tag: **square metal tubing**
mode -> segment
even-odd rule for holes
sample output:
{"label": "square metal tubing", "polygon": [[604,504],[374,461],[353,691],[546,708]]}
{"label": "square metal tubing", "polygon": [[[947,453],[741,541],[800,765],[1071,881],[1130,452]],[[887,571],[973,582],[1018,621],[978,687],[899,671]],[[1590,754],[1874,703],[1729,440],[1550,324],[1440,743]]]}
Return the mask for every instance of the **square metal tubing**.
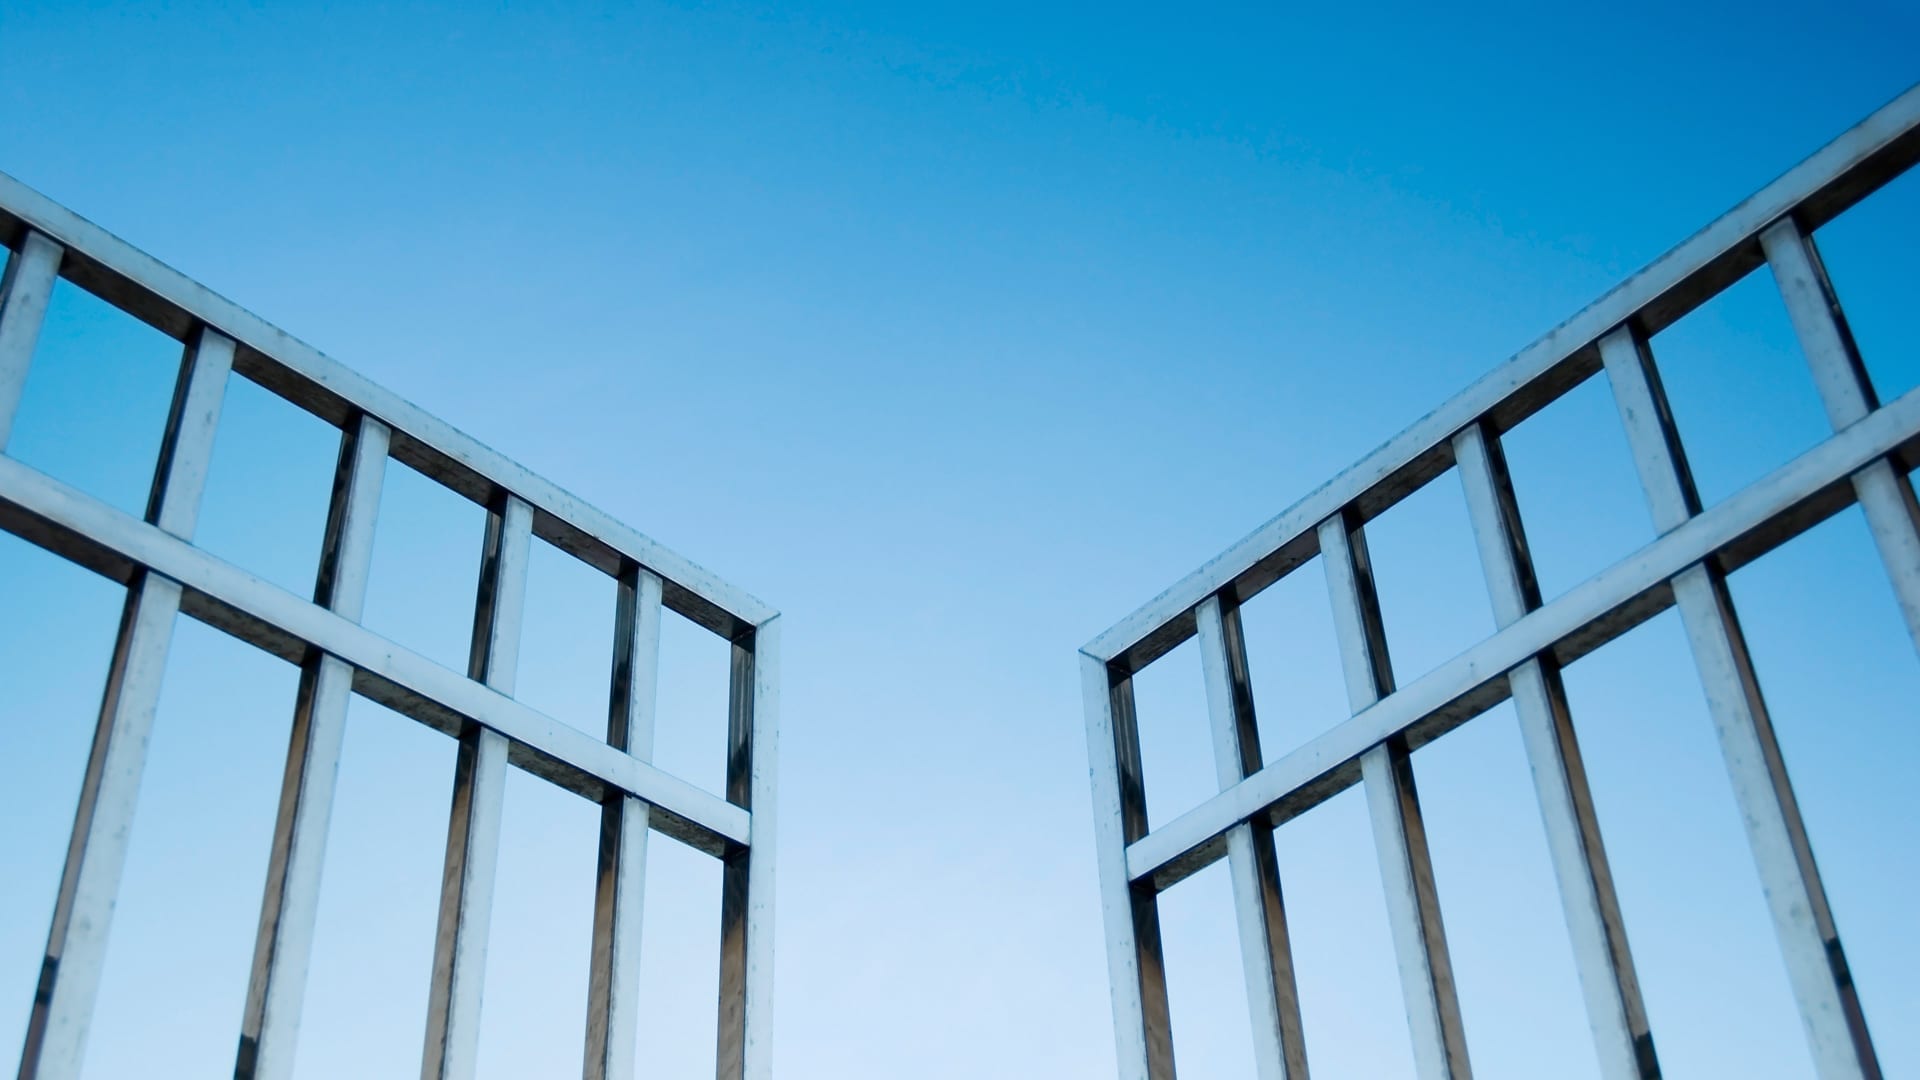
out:
{"label": "square metal tubing", "polygon": [[[1464,1080],[1472,1074],[1410,762],[1417,749],[1507,699],[1515,703],[1602,1076],[1610,1080],[1652,1080],[1661,1073],[1560,670],[1669,607],[1679,608],[1771,911],[1812,1057],[1822,1080],[1879,1080],[1880,1067],[1725,577],[1856,501],[1862,508],[1912,639],[1920,646],[1920,507],[1908,475],[1920,457],[1920,390],[1883,404],[1869,378],[1811,234],[1920,161],[1920,86],[1906,93],[1086,645],[1080,657],[1119,1070],[1122,1080],[1171,1080],[1175,1067],[1155,897],[1223,856],[1230,864],[1261,1080],[1306,1075],[1278,871],[1271,867],[1270,832],[1350,786],[1365,786],[1416,1063],[1421,1080]],[[1647,341],[1763,264],[1772,270],[1835,433],[1823,442],[1716,505],[1702,506]],[[1500,436],[1602,371],[1612,388],[1659,536],[1641,549],[1543,604]],[[1396,686],[1365,545],[1365,524],[1448,471],[1459,472],[1498,630],[1416,680]],[[1252,731],[1251,683],[1237,627],[1241,605],[1317,556],[1324,563],[1353,715],[1276,760],[1262,761]],[[1130,680],[1193,636],[1199,636],[1221,792],[1149,832]]]}
{"label": "square metal tubing", "polygon": [[[640,924],[648,833],[658,830],[723,861],[725,884],[716,962],[722,978],[715,1014],[719,1080],[767,1080],[771,1075],[773,859],[778,700],[776,611],[0,173],[0,243],[11,251],[0,287],[0,528],[127,585],[127,600],[84,780],[18,1071],[21,1080],[78,1080],[81,1069],[174,623],[184,613],[300,666],[300,680],[234,1066],[236,1080],[286,1080],[293,1068],[349,697],[356,692],[459,740],[432,978],[420,988],[429,1010],[420,1072],[425,1080],[472,1078],[483,1016],[485,963],[507,769],[523,768],[601,806],[588,1007],[578,1057],[586,1080],[636,1077]],[[182,367],[145,516],[136,519],[3,453],[54,285],[61,278],[183,342]],[[340,450],[314,592],[303,598],[263,582],[191,542],[229,378],[247,378],[340,429]],[[384,473],[393,458],[488,509],[470,663],[455,672],[361,626]],[[608,724],[604,739],[541,714],[513,697],[530,549],[536,537],[612,577],[618,594]],[[733,654],[726,793],[709,793],[650,764],[661,623],[669,611],[726,640]]]}

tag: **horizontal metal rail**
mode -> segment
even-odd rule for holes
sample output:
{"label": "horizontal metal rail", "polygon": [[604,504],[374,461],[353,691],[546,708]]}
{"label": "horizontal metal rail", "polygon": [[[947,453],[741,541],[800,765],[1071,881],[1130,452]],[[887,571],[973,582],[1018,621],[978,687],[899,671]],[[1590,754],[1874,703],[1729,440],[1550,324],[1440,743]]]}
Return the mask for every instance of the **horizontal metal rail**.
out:
{"label": "horizontal metal rail", "polygon": [[[1757,555],[1749,546],[1758,536],[1775,547],[1851,503],[1850,476],[1880,457],[1920,453],[1920,389],[1891,403],[1442,665],[1127,846],[1128,876],[1163,890],[1225,854],[1225,833],[1238,823],[1264,815],[1276,825],[1302,814],[1359,780],[1359,758],[1368,748],[1399,735],[1419,746],[1507,698],[1507,673],[1531,657],[1547,652],[1564,666],[1672,606],[1670,579],[1690,566],[1734,550]],[[1806,507],[1818,515],[1793,514]]]}
{"label": "horizontal metal rail", "polygon": [[[630,1078],[637,1068],[637,979],[647,835],[655,829],[722,860],[725,879],[716,944],[722,975],[715,1025],[720,1080],[766,1080],[770,1076],[778,619],[774,610],[11,179],[0,174],[0,242],[13,250],[0,283],[0,528],[126,585],[128,595],[77,808],[18,1071],[21,1080],[78,1080],[82,1065],[176,615],[189,615],[301,667],[301,675],[233,1073],[238,1080],[286,1080],[292,1073],[349,692],[360,694],[459,740],[439,913],[421,1070],[434,1080],[471,1080],[477,1070],[487,949],[508,767],[521,767],[599,804],[600,859],[581,1063],[587,1080]],[[56,281],[65,279],[187,344],[144,518],[125,513],[4,453]],[[297,596],[193,545],[192,538],[230,376],[243,376],[340,428],[340,454],[312,599]],[[392,459],[410,466],[487,509],[468,670],[455,672],[360,625],[385,470]],[[618,598],[605,737],[563,723],[514,699],[531,545],[536,536],[614,578]],[[709,793],[649,763],[662,609],[675,611],[723,638],[731,649],[725,795]]]}
{"label": "horizontal metal rail", "polygon": [[215,328],[239,344],[234,370],[339,428],[363,411],[392,428],[392,456],[484,506],[504,492],[526,501],[534,510],[533,533],[612,576],[629,560],[663,578],[665,606],[730,639],[777,614],[762,602],[315,349],[4,173],[0,173],[0,244],[19,250],[35,232],[66,247],[60,275],[183,342],[201,325]]}
{"label": "horizontal metal rail", "polygon": [[1920,159],[1920,87],[1915,87],[1481,378],[1400,434],[1090,641],[1081,651],[1133,672],[1195,635],[1195,610],[1210,594],[1227,593],[1243,602],[1313,555],[1314,529],[1334,514],[1350,509],[1364,523],[1452,465],[1451,436],[1475,423],[1487,422],[1496,433],[1508,430],[1599,369],[1598,339],[1630,320],[1647,336],[1659,332],[1764,262],[1759,235],[1790,212],[1809,233]]}
{"label": "horizontal metal rail", "polygon": [[502,734],[521,753],[516,756],[600,782],[644,800],[656,810],[653,827],[717,856],[731,844],[749,844],[749,812],[448,668],[408,650],[319,605],[290,593],[13,459],[0,456],[0,525],[76,561],[97,564],[102,548],[127,564],[151,570],[183,586],[199,604],[183,599],[182,610],[280,655],[316,648],[345,661],[355,669],[355,689],[404,711],[421,711],[420,698],[442,706],[419,717],[444,727],[447,715],[474,720]]}
{"label": "horizontal metal rail", "polygon": [[[1222,857],[1232,863],[1258,1075],[1269,1080],[1305,1073],[1290,987],[1264,970],[1289,971],[1276,874],[1259,875],[1249,843],[1355,784],[1367,791],[1418,1075],[1428,1080],[1472,1075],[1414,783],[1413,752],[1495,705],[1515,697],[1602,1073],[1606,1080],[1649,1080],[1661,1074],[1559,670],[1668,608],[1679,609],[1774,923],[1816,1071],[1823,1080],[1879,1080],[1880,1066],[1725,577],[1850,505],[1860,504],[1911,636],[1920,645],[1920,506],[1908,475],[1920,459],[1920,389],[1880,405],[1811,234],[1920,159],[1920,87],[1914,88],[1085,646],[1082,663],[1097,842],[1120,1070],[1124,1080],[1173,1080],[1156,896]],[[1143,668],[1198,633],[1218,754],[1222,724],[1252,710],[1250,675],[1223,644],[1248,599],[1317,556],[1324,565],[1353,714],[1277,760],[1222,774],[1222,790],[1149,832],[1131,682]],[[1769,266],[1835,432],[1823,442],[1711,507],[1700,501],[1651,349],[1652,336],[1759,267]],[[1501,434],[1603,370],[1617,404],[1658,538],[1547,603],[1542,604],[1500,443]],[[1423,676],[1396,688],[1365,543],[1364,525],[1430,481],[1459,467],[1499,629]]]}

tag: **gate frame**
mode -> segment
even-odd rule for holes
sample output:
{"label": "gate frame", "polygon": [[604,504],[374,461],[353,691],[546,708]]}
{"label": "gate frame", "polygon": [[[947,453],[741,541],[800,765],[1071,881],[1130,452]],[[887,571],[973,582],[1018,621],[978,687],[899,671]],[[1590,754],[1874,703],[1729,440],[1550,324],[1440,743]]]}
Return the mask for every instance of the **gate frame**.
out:
{"label": "gate frame", "polygon": [[[1602,1074],[1608,1080],[1652,1080],[1660,1073],[1559,670],[1670,607],[1679,608],[1766,895],[1820,1080],[1878,1080],[1881,1073],[1725,577],[1855,502],[1862,506],[1910,634],[1920,646],[1920,512],[1908,474],[1920,460],[1920,389],[1880,404],[1812,239],[1813,233],[1920,160],[1920,86],[1911,89],[1086,645],[1080,658],[1119,1073],[1123,1080],[1173,1080],[1174,1060],[1156,896],[1221,857],[1228,859],[1260,1080],[1306,1080],[1307,1063],[1272,830],[1357,783],[1365,789],[1420,1080],[1468,1080],[1470,1067],[1410,759],[1415,750],[1506,699],[1516,704]],[[1702,506],[1648,345],[1653,336],[1763,265],[1771,268],[1835,434],[1714,506]],[[1612,387],[1658,538],[1547,603],[1542,603],[1499,436],[1602,371]],[[1395,683],[1365,541],[1365,524],[1452,468],[1460,471],[1498,631],[1404,687]],[[1239,606],[1316,556],[1322,556],[1353,715],[1272,763],[1260,756]],[[1131,679],[1147,665],[1198,636],[1220,793],[1149,831]]]}
{"label": "gate frame", "polygon": [[[0,243],[12,251],[0,287],[0,528],[129,587],[18,1073],[21,1080],[78,1080],[175,616],[184,613],[301,667],[296,709],[235,1066],[237,1080],[282,1080],[291,1074],[347,703],[355,692],[459,740],[422,1071],[423,1080],[467,1080],[473,1075],[506,767],[518,767],[602,805],[584,1069],[586,1080],[625,1080],[635,1075],[640,931],[647,835],[656,830],[723,860],[717,1071],[720,1080],[770,1078],[779,613],[766,605],[2,173],[0,177]],[[183,362],[144,520],[122,512],[4,454],[55,279],[61,278],[184,343]],[[273,586],[191,543],[228,378],[244,377],[341,430],[340,452],[313,600]],[[383,476],[391,457],[488,510],[469,666],[457,673],[360,625]],[[614,579],[618,596],[607,737],[598,739],[520,703],[513,696],[530,548],[535,536]],[[650,764],[662,608],[687,618],[731,644],[726,793],[715,796]]]}

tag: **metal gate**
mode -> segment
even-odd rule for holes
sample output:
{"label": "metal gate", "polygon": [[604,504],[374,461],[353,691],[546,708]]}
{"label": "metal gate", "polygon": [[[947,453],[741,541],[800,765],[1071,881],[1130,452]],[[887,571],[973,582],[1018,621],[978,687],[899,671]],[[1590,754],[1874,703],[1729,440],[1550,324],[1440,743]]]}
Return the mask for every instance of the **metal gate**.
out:
{"label": "metal gate", "polygon": [[[6,446],[55,278],[64,278],[186,345],[145,519],[135,518],[0,453],[0,527],[128,586],[126,602],[86,772],[20,1066],[21,1080],[70,1080],[79,1076],[175,615],[192,616],[299,666],[302,673],[234,1072],[242,1080],[289,1076],[313,939],[325,843],[349,695],[358,693],[458,739],[458,756],[431,982],[422,1076],[442,1080],[473,1076],[506,769],[523,768],[602,806],[583,1073],[592,1080],[633,1077],[643,880],[648,832],[655,829],[723,860],[717,1062],[721,1080],[765,1080],[769,1073],[778,625],[774,610],[15,181],[0,174],[0,239],[11,252],[0,289],[0,451]],[[245,377],[340,429],[340,449],[313,598],[271,586],[191,543],[228,378]],[[360,625],[384,471],[390,456],[488,510],[469,665],[455,672]],[[529,547],[538,536],[618,583],[610,714],[604,739],[579,731],[514,700]],[[732,644],[726,794],[723,799],[650,765],[662,608],[684,616]]]}
{"label": "metal gate", "polygon": [[[1862,508],[1909,630],[1920,643],[1920,513],[1908,475],[1920,452],[1920,390],[1882,404],[1868,378],[1811,234],[1920,159],[1920,87],[1890,104],[1087,645],[1081,655],[1100,882],[1121,1076],[1127,1080],[1171,1079],[1174,1061],[1156,895],[1223,856],[1228,860],[1260,1077],[1302,1080],[1307,1061],[1272,831],[1356,783],[1364,787],[1418,1073],[1422,1080],[1466,1080],[1470,1067],[1410,757],[1419,748],[1507,699],[1518,715],[1602,1075],[1610,1080],[1657,1078],[1657,1060],[1560,675],[1561,668],[1672,606],[1679,609],[1760,876],[1814,1063],[1822,1080],[1872,1080],[1882,1075],[1725,577],[1854,502]],[[1722,501],[1701,504],[1649,344],[1652,336],[1764,265],[1777,283],[1834,431],[1830,438]],[[1503,433],[1603,371],[1617,405],[1658,538],[1547,603],[1542,602],[1500,440]],[[1366,523],[1448,471],[1459,473],[1498,631],[1404,687],[1395,681],[1366,546]],[[1239,605],[1318,555],[1325,569],[1352,716],[1290,753],[1262,761]],[[1149,831],[1132,677],[1197,634],[1220,793]]]}

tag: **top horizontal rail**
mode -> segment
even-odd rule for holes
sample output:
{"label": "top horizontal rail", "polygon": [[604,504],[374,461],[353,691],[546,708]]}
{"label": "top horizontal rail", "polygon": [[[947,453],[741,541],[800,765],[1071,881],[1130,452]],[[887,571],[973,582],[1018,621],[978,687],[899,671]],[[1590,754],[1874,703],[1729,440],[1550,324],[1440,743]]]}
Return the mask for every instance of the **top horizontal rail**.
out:
{"label": "top horizontal rail", "polygon": [[1835,217],[1920,159],[1920,86],[1915,86],[1490,372],[1451,399],[1088,643],[1082,652],[1127,671],[1136,671],[1195,634],[1195,607],[1209,596],[1228,590],[1242,602],[1317,553],[1316,526],[1350,506],[1364,522],[1452,466],[1451,436],[1475,422],[1490,422],[1496,432],[1511,428],[1599,368],[1598,339],[1629,321],[1650,337],[1764,262],[1758,235],[1789,213],[1809,232]]}
{"label": "top horizontal rail", "polygon": [[17,251],[29,229],[41,233],[66,247],[61,275],[177,339],[185,341],[198,325],[211,326],[240,344],[235,370],[338,427],[359,411],[372,415],[393,428],[392,455],[483,506],[503,490],[533,506],[535,534],[611,575],[630,560],[663,578],[665,605],[730,640],[777,615],[771,607],[416,406],[90,222],[5,173],[0,173],[0,242]]}

